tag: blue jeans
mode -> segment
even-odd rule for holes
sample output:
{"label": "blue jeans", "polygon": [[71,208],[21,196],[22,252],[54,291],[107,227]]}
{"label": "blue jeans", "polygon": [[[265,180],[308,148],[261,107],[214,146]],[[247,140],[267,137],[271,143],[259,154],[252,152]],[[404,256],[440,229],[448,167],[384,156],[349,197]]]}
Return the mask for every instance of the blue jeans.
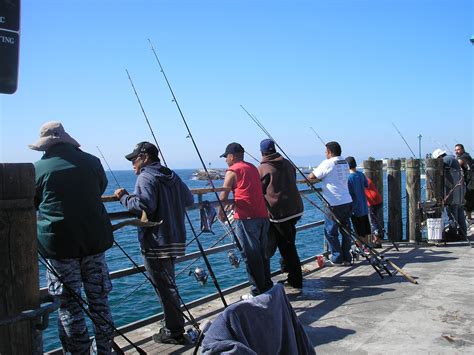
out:
{"label": "blue jeans", "polygon": [[[352,213],[352,203],[335,206],[330,206],[330,212],[325,217],[325,224],[324,233],[329,245],[329,250],[331,253],[331,261],[335,263],[340,264],[346,261],[350,262],[351,260],[350,250],[351,244],[351,239],[349,234],[350,230],[350,217]],[[342,239],[342,243],[339,241],[338,232],[340,232]],[[335,220],[334,217],[341,223],[341,228]],[[345,232],[342,228],[346,230]]]}
{"label": "blue jeans", "polygon": [[264,218],[257,218],[244,220],[236,219],[234,223],[235,232],[241,247],[241,255],[246,265],[249,281],[251,285],[251,294],[256,295],[260,294],[271,288],[273,285],[270,274],[270,260],[266,256],[266,250],[268,239],[269,220]]}

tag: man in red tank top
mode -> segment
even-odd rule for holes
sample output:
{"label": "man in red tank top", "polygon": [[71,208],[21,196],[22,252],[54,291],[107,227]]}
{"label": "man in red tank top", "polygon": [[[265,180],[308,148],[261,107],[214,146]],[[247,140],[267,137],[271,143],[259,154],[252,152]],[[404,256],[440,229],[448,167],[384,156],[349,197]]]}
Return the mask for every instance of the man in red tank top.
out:
{"label": "man in red tank top", "polygon": [[[235,209],[233,226],[241,248],[241,254],[246,265],[249,281],[251,285],[251,294],[247,298],[261,294],[273,286],[270,274],[270,261],[265,254],[268,238],[269,220],[262,189],[259,172],[255,166],[243,160],[244,156],[244,149],[239,143],[230,143],[221,157],[225,157],[229,168],[226,172],[223,187],[229,188],[234,193]],[[220,200],[227,200],[230,191],[223,191],[220,196]],[[219,210],[219,218],[221,222],[225,220],[224,211]]]}

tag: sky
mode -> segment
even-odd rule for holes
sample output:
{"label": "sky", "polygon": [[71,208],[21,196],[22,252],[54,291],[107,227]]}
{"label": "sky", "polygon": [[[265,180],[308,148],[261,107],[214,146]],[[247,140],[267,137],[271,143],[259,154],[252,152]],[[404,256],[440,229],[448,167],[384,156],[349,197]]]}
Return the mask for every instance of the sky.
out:
{"label": "sky", "polygon": [[259,142],[267,137],[248,117],[240,105],[256,116],[288,155],[300,166],[318,165],[324,157],[324,147],[309,127],[314,128],[324,141],[336,140],[341,144],[344,156],[353,155],[359,162],[367,157],[386,158],[411,157],[411,152],[393,126],[397,126],[417,156],[420,133],[422,156],[446,145],[452,150],[456,142],[464,143],[467,151],[474,153],[474,47],[468,40],[474,33],[474,1],[460,0],[225,0],[101,0],[22,0],[18,91],[12,95],[0,95],[0,162],[35,162],[42,154],[27,148],[38,138],[40,126],[47,121],[60,120],[68,133],[81,143],[82,149],[97,156],[99,147],[112,169],[132,169],[125,157],[138,142],[153,139],[124,70],[129,71],[168,165],[172,168],[199,168],[201,164],[148,43],[152,41],[205,163],[224,168],[225,162],[220,156],[229,142],[240,142],[252,156],[259,156]]}

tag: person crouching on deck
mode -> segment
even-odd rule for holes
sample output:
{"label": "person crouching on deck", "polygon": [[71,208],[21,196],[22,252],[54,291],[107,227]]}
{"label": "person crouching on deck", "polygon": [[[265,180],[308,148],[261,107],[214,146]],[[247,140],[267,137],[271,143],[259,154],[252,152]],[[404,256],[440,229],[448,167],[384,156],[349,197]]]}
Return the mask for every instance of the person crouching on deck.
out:
{"label": "person crouching on deck", "polygon": [[[244,149],[239,143],[229,143],[221,157],[226,157],[226,162],[229,167],[225,175],[223,186],[232,190],[234,197],[235,205],[234,222],[233,226],[241,248],[241,254],[246,265],[249,281],[251,285],[251,293],[242,297],[245,300],[269,290],[273,285],[270,274],[270,260],[265,255],[268,239],[269,220],[262,189],[259,172],[255,166],[244,161]],[[220,195],[220,200],[227,200],[230,191],[223,191]],[[219,219],[225,222],[225,211],[219,209]]]}
{"label": "person crouching on deck", "polygon": [[[109,217],[101,200],[101,196],[107,187],[107,179],[99,159],[79,149],[80,144],[65,131],[61,123],[52,121],[46,123],[41,127],[39,140],[28,148],[44,152],[43,158],[35,163],[36,181],[36,190],[35,203],[38,210],[38,247],[41,255],[49,259],[46,273],[49,293],[59,298],[58,322],[59,336],[64,352],[70,354],[85,354],[97,347],[96,351],[101,354],[110,354],[114,330],[113,322],[108,300],[108,295],[112,288],[104,252],[113,245],[113,233]],[[95,332],[95,346],[91,343],[80,300],[83,285]]]}
{"label": "person crouching on deck", "polygon": [[141,216],[144,211],[150,221],[162,223],[153,227],[138,227],[138,238],[146,269],[153,283],[162,305],[165,325],[153,338],[154,342],[173,344],[186,344],[187,340],[184,336],[184,319],[180,307],[177,287],[175,281],[175,258],[185,254],[185,247],[186,233],[184,220],[185,216],[185,208],[190,206],[194,203],[192,194],[186,185],[175,172],[161,165],[157,147],[148,142],[139,142],[133,151],[124,157],[132,162],[134,173],[138,175],[134,193],[130,194],[124,189],[118,189],[113,193],[129,211]]}

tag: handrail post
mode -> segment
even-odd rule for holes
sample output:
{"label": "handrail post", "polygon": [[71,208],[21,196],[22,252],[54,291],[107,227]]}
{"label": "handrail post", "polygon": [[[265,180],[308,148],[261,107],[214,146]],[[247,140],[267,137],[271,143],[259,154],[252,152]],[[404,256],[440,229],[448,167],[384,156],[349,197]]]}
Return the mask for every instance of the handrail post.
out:
{"label": "handrail post", "polygon": [[436,159],[426,159],[426,200],[435,200],[439,203],[442,201],[444,193],[443,191],[444,181],[444,171],[443,164],[442,160]]}
{"label": "handrail post", "polygon": [[[34,205],[35,185],[35,175],[34,166],[28,162],[18,164],[0,164],[0,290],[1,305],[0,310],[0,318],[6,318],[24,311],[38,308],[40,303],[39,290],[39,278],[37,252],[36,214]],[[42,340],[34,326],[35,321],[25,320],[0,327],[0,354],[37,354],[42,353]]]}
{"label": "handrail post", "polygon": [[402,211],[401,188],[401,160],[389,159],[387,161],[388,208],[388,234],[390,239],[395,242],[401,241],[403,236]]}
{"label": "handrail post", "polygon": [[416,243],[421,242],[421,227],[420,229],[421,215],[420,211],[421,193],[420,168],[420,159],[408,159],[406,162],[406,196],[407,225],[406,229],[407,235],[407,239],[411,242]]}

